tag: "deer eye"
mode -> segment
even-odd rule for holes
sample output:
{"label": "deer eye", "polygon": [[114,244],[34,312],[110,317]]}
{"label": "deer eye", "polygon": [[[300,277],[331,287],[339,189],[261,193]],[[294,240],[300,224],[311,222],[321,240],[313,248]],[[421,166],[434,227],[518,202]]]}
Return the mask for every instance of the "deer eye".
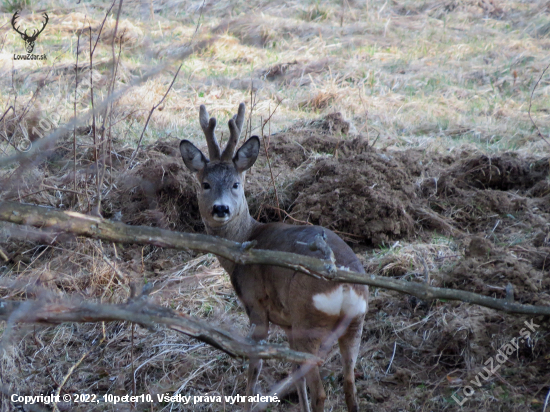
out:
{"label": "deer eye", "polygon": [[210,189],[211,187],[209,183],[205,182],[203,182],[202,185],[203,189],[206,190]]}
{"label": "deer eye", "polygon": [[233,189],[238,189],[239,188],[239,184],[237,181],[235,184],[234,182]]}

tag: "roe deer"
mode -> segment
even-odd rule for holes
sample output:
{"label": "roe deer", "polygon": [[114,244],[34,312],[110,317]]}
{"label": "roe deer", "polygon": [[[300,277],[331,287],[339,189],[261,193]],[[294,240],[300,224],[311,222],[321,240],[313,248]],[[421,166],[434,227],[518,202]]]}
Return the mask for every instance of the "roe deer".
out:
{"label": "roe deer", "polygon": [[[368,304],[368,286],[336,283],[314,278],[290,269],[264,265],[240,265],[219,257],[220,263],[229,274],[233,286],[248,315],[252,330],[251,337],[256,341],[267,339],[270,322],[280,326],[285,331],[292,349],[322,356],[329,351],[337,338],[343,362],[344,387],[345,399],[348,411],[358,411],[354,373],[354,369],[360,345],[364,318]],[[258,136],[251,136],[235,154],[235,150],[243,125],[246,106],[241,102],[237,113],[229,122],[230,135],[226,148],[221,152],[215,136],[216,118],[210,118],[205,107],[201,104],[199,119],[208,144],[209,159],[188,140],[181,140],[180,149],[185,165],[195,174],[200,186],[198,197],[200,213],[208,234],[239,242],[256,241],[256,248],[290,252],[321,258],[326,258],[320,250],[312,251],[308,247],[317,235],[326,236],[326,243],[333,251],[336,265],[346,267],[354,271],[364,273],[364,269],[351,248],[339,237],[331,231],[317,226],[299,226],[281,223],[262,224],[250,216],[244,191],[245,173],[255,162],[259,154],[260,142]],[[313,412],[323,412],[326,397],[317,365],[304,368],[305,378],[299,378],[296,383],[302,411],[310,411],[306,390],[306,380],[310,393]],[[261,368],[261,359],[250,359],[246,395],[255,395],[255,388]],[[249,412],[251,405],[246,403],[245,410]]]}

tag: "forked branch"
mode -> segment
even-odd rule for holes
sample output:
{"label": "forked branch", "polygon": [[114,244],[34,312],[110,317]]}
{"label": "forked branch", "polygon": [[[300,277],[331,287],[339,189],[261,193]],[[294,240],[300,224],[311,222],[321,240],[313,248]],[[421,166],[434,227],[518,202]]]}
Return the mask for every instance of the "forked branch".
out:
{"label": "forked branch", "polygon": [[508,299],[499,299],[460,290],[434,287],[423,283],[417,283],[377,276],[373,274],[367,275],[354,272],[342,267],[335,268],[331,262],[293,253],[253,249],[254,244],[247,242],[243,244],[207,235],[174,232],[153,227],[133,226],[72,212],[65,212],[54,209],[11,202],[0,202],[0,220],[62,232],[120,243],[150,244],[161,247],[179,249],[189,249],[212,253],[240,264],[265,264],[292,269],[315,277],[337,282],[363,284],[392,290],[412,295],[423,300],[441,299],[462,301],[479,305],[510,313],[537,315],[550,315],[550,307],[519,304]]}

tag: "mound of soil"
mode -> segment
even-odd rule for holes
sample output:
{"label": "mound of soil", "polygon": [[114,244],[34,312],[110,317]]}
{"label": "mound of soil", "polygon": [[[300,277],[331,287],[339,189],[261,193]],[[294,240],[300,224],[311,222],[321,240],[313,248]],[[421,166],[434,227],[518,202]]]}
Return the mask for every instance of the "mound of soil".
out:
{"label": "mound of soil", "polygon": [[[318,120],[296,125],[287,131],[267,138],[269,160],[262,149],[257,163],[247,174],[245,187],[251,214],[262,222],[279,221],[279,214],[285,221],[321,225],[341,233],[347,239],[375,246],[401,239],[409,239],[436,230],[445,234],[505,232],[512,226],[546,225],[550,209],[550,185],[547,178],[549,171],[548,159],[523,158],[510,153],[495,156],[464,154],[460,156],[425,154],[420,151],[392,152],[375,149],[361,136],[351,139],[346,137],[349,126],[340,113],[332,113]],[[160,143],[146,150],[146,159],[135,169],[119,177],[117,186],[124,189],[110,199],[110,215],[119,210],[125,223],[152,225],[187,231],[202,231],[203,227],[198,210],[194,178],[183,165],[175,142],[170,144]]]}
{"label": "mound of soil", "polygon": [[466,189],[476,188],[481,189],[493,189],[505,191],[516,189],[520,190],[532,188],[536,184],[546,179],[549,174],[549,164],[548,159],[523,159],[512,153],[505,153],[499,156],[474,155],[470,157],[451,168],[449,175],[455,177],[457,185],[461,188]]}
{"label": "mound of soil", "polygon": [[518,224],[545,225],[547,220],[543,213],[549,213],[550,190],[547,177],[549,172],[549,159],[519,158],[516,154],[504,153],[505,154],[490,157],[483,154],[478,154],[456,161],[448,168],[441,169],[430,178],[424,179],[420,185],[419,195],[427,200],[429,208],[452,223],[454,227],[474,233],[483,232],[496,228],[501,223],[503,228]]}
{"label": "mound of soil", "polygon": [[184,165],[176,143],[172,144],[160,143],[146,150],[147,159],[134,169],[118,176],[116,186],[121,189],[106,198],[104,207],[108,207],[111,215],[118,215],[120,220],[127,224],[155,226],[174,230],[192,232],[200,232],[204,230],[199,211],[195,188],[195,178]]}
{"label": "mound of soil", "polygon": [[498,298],[512,298],[516,301],[526,304],[539,305],[550,305],[550,279],[547,273],[550,269],[550,248],[525,245],[514,247],[498,247],[484,237],[474,236],[469,239],[464,256],[451,268],[443,275],[441,286],[469,291]]}
{"label": "mound of soil", "polygon": [[372,150],[349,157],[344,162],[331,158],[320,159],[308,172],[303,174],[294,184],[293,190],[298,193],[292,213],[296,218],[342,232],[346,232],[364,241],[375,244],[383,244],[396,237],[405,237],[412,233],[414,226],[414,220],[407,211],[411,209],[411,203],[415,196],[410,175],[401,163],[385,154]]}

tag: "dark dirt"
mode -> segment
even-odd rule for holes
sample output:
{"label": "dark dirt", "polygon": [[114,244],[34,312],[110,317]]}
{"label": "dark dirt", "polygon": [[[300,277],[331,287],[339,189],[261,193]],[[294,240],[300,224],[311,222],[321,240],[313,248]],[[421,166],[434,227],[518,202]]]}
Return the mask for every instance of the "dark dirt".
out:
{"label": "dark dirt", "polygon": [[169,145],[160,143],[146,151],[148,158],[134,169],[120,175],[117,179],[117,186],[122,189],[122,193],[115,193],[106,200],[110,206],[110,213],[121,212],[121,220],[125,223],[137,225],[149,225],[181,231],[199,232],[203,230],[203,225],[200,217],[196,195],[194,178],[181,161],[178,150]]}
{"label": "dark dirt", "polygon": [[319,161],[307,172],[294,182],[293,189],[298,194],[292,213],[296,218],[342,232],[348,233],[359,239],[377,244],[386,243],[393,238],[409,237],[413,232],[414,220],[408,212],[414,195],[414,189],[410,181],[410,175],[391,157],[385,154],[370,150],[341,162],[333,158],[326,158]]}
{"label": "dark dirt", "polygon": [[485,295],[500,298],[506,298],[510,293],[515,300],[525,304],[540,305],[550,305],[550,279],[547,272],[550,266],[545,260],[550,257],[547,248],[506,248],[498,247],[483,237],[475,236],[470,239],[465,251],[465,255],[452,270],[443,277],[443,286],[452,288],[468,290]]}
{"label": "dark dirt", "polygon": [[512,153],[505,153],[500,156],[475,155],[470,157],[451,168],[449,175],[456,178],[457,186],[463,189],[469,189],[474,188],[486,190],[491,189],[506,191],[515,189],[520,190],[529,189],[547,178],[549,174],[549,164],[548,159],[522,158]]}

